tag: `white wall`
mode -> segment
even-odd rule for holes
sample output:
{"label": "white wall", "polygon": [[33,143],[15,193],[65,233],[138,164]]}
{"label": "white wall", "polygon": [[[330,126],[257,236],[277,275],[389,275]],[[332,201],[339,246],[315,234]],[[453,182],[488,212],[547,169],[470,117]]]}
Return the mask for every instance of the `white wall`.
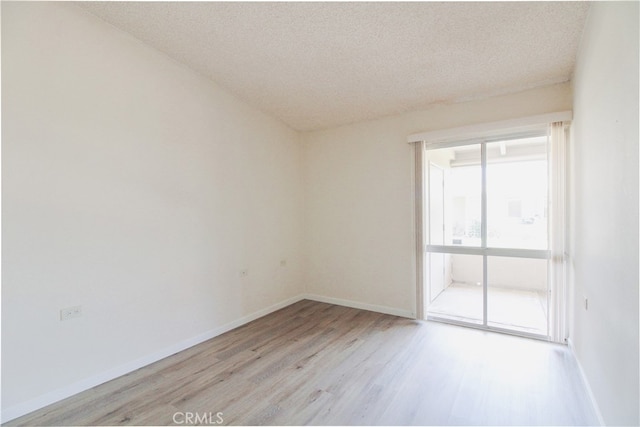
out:
{"label": "white wall", "polygon": [[[609,425],[640,425],[639,404],[639,368],[638,183],[638,101],[639,8],[637,2],[599,2],[592,5],[578,58],[574,81],[574,120],[572,128],[573,173],[572,178],[572,232],[573,318],[571,339],[605,423]],[[582,306],[585,295],[589,299],[588,311]]]}
{"label": "white wall", "polygon": [[[487,271],[488,275],[488,286],[493,287],[543,292],[547,290],[547,260],[509,257],[488,257]],[[483,274],[482,265],[466,256],[451,255],[452,269],[452,281],[457,282],[475,284],[482,281]]]}
{"label": "white wall", "polygon": [[568,83],[544,88],[472,102],[437,106],[431,109],[338,128],[304,134],[305,148],[306,200],[305,206],[306,250],[306,275],[307,291],[312,294],[321,294],[337,299],[363,302],[375,306],[386,307],[400,314],[413,315],[415,311],[415,292],[413,194],[413,151],[405,139],[412,133],[508,119],[571,109],[571,92]]}
{"label": "white wall", "polygon": [[[297,133],[234,98],[219,87],[131,37],[70,4],[2,2],[2,155],[3,165],[2,397],[3,419],[70,392],[115,369],[187,344],[303,293],[301,244],[303,195],[302,150]],[[81,304],[83,317],[59,322],[59,309]],[[248,268],[247,278],[239,278],[239,269]]]}

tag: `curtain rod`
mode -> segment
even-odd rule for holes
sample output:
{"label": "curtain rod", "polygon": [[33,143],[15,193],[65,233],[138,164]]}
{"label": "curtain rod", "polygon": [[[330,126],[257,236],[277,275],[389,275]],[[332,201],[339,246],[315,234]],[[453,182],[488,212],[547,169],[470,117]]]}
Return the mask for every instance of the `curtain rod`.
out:
{"label": "curtain rod", "polygon": [[538,125],[547,125],[553,122],[562,122],[572,120],[572,110],[563,111],[524,117],[500,121],[470,125],[452,128],[429,131],[409,135],[407,141],[409,144],[424,141],[437,141],[446,139],[471,137],[516,128],[520,128]]}

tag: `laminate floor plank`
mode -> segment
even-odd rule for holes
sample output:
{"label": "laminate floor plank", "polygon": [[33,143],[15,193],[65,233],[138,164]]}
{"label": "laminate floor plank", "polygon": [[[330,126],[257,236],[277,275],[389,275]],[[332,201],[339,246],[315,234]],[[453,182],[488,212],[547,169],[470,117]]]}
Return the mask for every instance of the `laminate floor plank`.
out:
{"label": "laminate floor plank", "polygon": [[593,425],[597,424],[572,356],[565,346],[431,322],[426,322],[304,300],[148,366],[10,422],[5,425],[190,425],[184,419],[185,413],[198,414],[197,424],[208,424],[221,411],[224,425]]}

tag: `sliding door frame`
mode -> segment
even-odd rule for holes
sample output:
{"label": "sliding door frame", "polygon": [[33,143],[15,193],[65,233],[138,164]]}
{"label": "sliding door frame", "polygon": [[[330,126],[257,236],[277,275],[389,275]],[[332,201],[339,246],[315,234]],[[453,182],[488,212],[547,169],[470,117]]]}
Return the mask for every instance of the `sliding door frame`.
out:
{"label": "sliding door frame", "polygon": [[[566,342],[566,330],[562,316],[555,315],[565,311],[564,302],[554,297],[554,293],[564,294],[566,283],[556,281],[558,275],[554,273],[558,249],[552,250],[554,236],[549,231],[564,232],[552,229],[552,223],[559,223],[565,226],[566,220],[564,209],[560,214],[562,218],[558,221],[551,220],[548,225],[548,242],[547,249],[528,249],[487,247],[486,144],[494,141],[530,136],[534,133],[540,135],[545,128],[548,139],[553,132],[549,131],[551,123],[562,124],[565,129],[572,117],[572,111],[559,112],[504,121],[415,134],[408,137],[408,142],[415,145],[415,162],[416,190],[415,194],[416,230],[416,246],[419,272],[416,283],[417,310],[418,318],[438,321],[510,334],[560,342]],[[481,151],[482,178],[481,213],[481,247],[438,245],[427,244],[426,239],[430,234],[430,222],[426,220],[428,193],[425,188],[425,175],[427,171],[426,151],[438,148],[447,148],[480,143]],[[547,336],[488,325],[487,301],[488,293],[487,260],[489,256],[541,259],[546,259],[551,271],[548,274],[547,298],[550,303],[547,312]],[[429,276],[425,274],[425,258],[428,253],[442,253],[468,255],[479,255],[483,257],[483,320],[482,324],[439,318],[426,314],[425,305],[425,279]],[[566,162],[566,157],[556,158],[558,148],[549,138],[547,144],[547,155],[548,169],[557,172],[558,168],[564,169],[566,164],[556,165],[558,161]],[[551,175],[560,182],[555,183],[550,180],[548,184],[549,190],[558,184],[564,191],[565,181],[564,174]],[[548,193],[547,204],[554,204],[558,202],[557,191]],[[559,205],[554,205],[550,215],[558,214],[557,209]],[[559,261],[560,269],[564,269],[564,256]],[[561,151],[565,150],[564,139],[560,145]],[[555,306],[560,303],[564,305],[560,308]],[[551,291],[552,286],[560,289]],[[559,250],[564,254],[564,246]]]}

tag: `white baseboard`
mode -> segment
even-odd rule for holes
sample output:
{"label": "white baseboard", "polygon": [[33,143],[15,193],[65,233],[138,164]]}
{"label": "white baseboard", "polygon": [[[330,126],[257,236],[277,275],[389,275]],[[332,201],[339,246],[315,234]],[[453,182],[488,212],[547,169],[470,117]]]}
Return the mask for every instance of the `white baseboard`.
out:
{"label": "white baseboard", "polygon": [[49,405],[136,370],[215,337],[266,315],[304,299],[302,294],[288,299],[211,330],[158,351],[101,373],[82,380],[5,409],[0,415],[0,421],[4,423]]}
{"label": "white baseboard", "polygon": [[355,301],[312,294],[303,294],[304,299],[306,299],[326,303],[371,311],[414,319],[417,317],[413,312],[396,308],[363,303]]}
{"label": "white baseboard", "polygon": [[586,390],[593,409],[596,416],[601,427],[606,425],[603,418],[587,377],[581,364],[575,352],[575,348],[571,339],[570,338],[566,341],[571,352],[573,358],[576,363],[582,381],[584,385]]}

